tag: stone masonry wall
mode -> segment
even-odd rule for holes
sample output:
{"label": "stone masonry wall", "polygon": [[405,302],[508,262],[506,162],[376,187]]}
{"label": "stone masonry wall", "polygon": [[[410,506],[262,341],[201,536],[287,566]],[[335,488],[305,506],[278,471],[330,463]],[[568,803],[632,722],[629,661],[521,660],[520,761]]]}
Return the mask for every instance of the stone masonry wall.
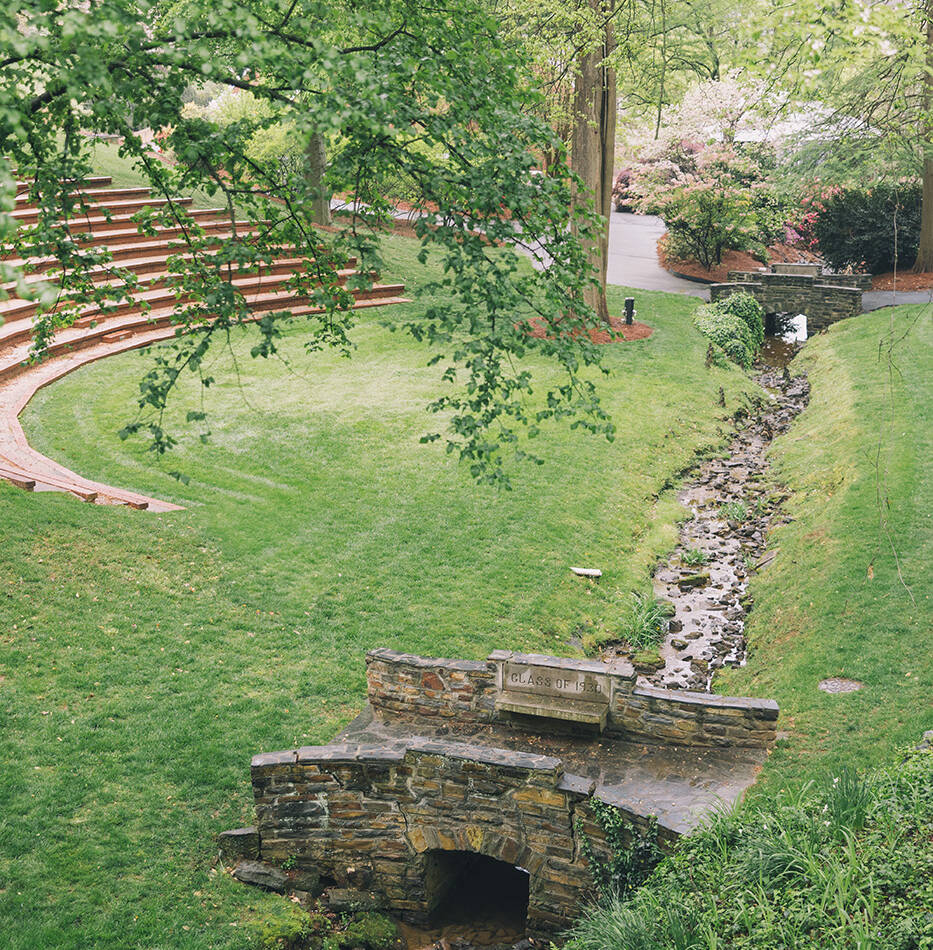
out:
{"label": "stone masonry wall", "polygon": [[805,313],[808,318],[808,332],[815,333],[840,320],[861,313],[863,291],[870,289],[870,275],[828,275],[812,276],[758,272],[729,272],[729,283],[712,284],[710,288],[711,300],[716,301],[743,291],[752,294],[768,313]]}
{"label": "stone masonry wall", "polygon": [[624,663],[604,664],[500,651],[493,652],[488,661],[459,661],[420,657],[382,649],[371,651],[366,658],[369,701],[375,715],[425,716],[434,721],[456,717],[463,722],[494,722],[499,664],[525,664],[538,670],[549,668],[564,675],[579,668],[595,671],[605,680],[609,712],[606,734],[639,741],[690,746],[732,746],[766,748],[775,741],[778,707],[773,700],[718,695],[638,685],[634,671]]}
{"label": "stone masonry wall", "polygon": [[425,716],[435,719],[456,719],[472,722],[493,720],[496,688],[496,666],[492,662],[428,658],[382,649],[373,649],[366,655],[368,701],[376,714],[400,714]]}
{"label": "stone masonry wall", "polygon": [[251,771],[255,798],[261,860],[277,865],[288,859],[293,867],[327,875],[340,886],[361,883],[383,904],[414,923],[425,922],[431,906],[429,858],[432,851],[478,853],[523,868],[529,872],[528,933],[540,936],[559,930],[576,918],[592,891],[592,879],[581,849],[578,821],[597,856],[605,857],[605,840],[589,802],[595,783],[564,774],[559,760],[541,755],[414,738],[402,749],[386,750],[375,746],[331,745],[254,756]]}
{"label": "stone masonry wall", "polygon": [[624,738],[655,743],[694,746],[748,747],[767,748],[775,742],[778,713],[778,704],[772,700],[741,697],[727,697],[691,691],[671,690],[649,686],[637,686],[629,693],[617,692],[610,719],[613,732]]}

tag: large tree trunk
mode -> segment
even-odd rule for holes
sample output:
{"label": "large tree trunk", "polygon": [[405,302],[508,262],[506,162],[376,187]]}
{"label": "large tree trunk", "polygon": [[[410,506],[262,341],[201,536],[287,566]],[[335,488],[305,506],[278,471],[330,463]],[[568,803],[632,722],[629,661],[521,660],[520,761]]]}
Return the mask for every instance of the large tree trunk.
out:
{"label": "large tree trunk", "polygon": [[593,49],[581,52],[574,88],[574,124],[571,151],[571,166],[584,182],[587,193],[582,200],[593,200],[596,212],[603,218],[603,228],[598,238],[589,242],[588,252],[590,261],[599,276],[599,285],[587,287],[583,299],[598,315],[601,321],[608,323],[609,317],[606,296],[606,285],[616,123],[616,72],[607,64],[607,58],[615,48],[614,28],[610,18],[614,0],[604,3],[599,0],[589,0],[593,16],[606,20],[602,44]]}
{"label": "large tree trunk", "polygon": [[922,182],[922,202],[920,239],[917,257],[913,267],[913,272],[922,272],[933,271],[933,0],[927,0],[924,7],[926,32],[926,74],[924,80],[924,114],[923,119],[924,139],[923,143],[924,151]]}
{"label": "large tree trunk", "polygon": [[314,196],[312,202],[312,219],[315,224],[330,225],[332,221],[329,196],[323,186],[324,175],[326,168],[326,152],[324,136],[318,133],[313,133],[310,140],[307,153],[309,182],[314,191]]}

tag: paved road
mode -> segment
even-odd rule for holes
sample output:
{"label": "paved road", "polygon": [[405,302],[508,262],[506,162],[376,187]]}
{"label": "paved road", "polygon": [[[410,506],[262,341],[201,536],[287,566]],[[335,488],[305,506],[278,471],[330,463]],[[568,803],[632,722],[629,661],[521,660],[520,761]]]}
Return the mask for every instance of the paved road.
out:
{"label": "paved road", "polygon": [[665,227],[660,218],[612,211],[610,222],[610,235],[607,283],[642,289],[683,293],[709,300],[708,286],[673,276],[661,267],[658,261],[656,247],[657,241],[665,232]]}
{"label": "paved road", "polygon": [[863,293],[863,312],[869,312],[887,306],[907,304],[928,304],[933,302],[933,291],[894,292],[890,291],[872,291]]}
{"label": "paved road", "polygon": [[[656,246],[658,238],[666,231],[662,220],[656,217],[613,212],[611,216],[608,273],[608,282],[635,288],[683,293],[709,300],[709,287],[673,276],[661,267],[657,260]],[[863,311],[867,312],[896,304],[912,304],[933,303],[933,291],[909,292],[871,291],[863,294]]]}

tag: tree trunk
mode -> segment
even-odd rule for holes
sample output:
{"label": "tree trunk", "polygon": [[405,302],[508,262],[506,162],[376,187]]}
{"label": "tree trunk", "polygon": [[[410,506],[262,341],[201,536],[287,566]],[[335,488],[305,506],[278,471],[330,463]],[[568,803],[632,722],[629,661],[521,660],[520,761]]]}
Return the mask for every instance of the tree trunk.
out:
{"label": "tree trunk", "polygon": [[924,154],[922,179],[921,220],[920,238],[917,257],[912,268],[914,272],[922,272],[933,271],[933,0],[927,0],[924,6],[926,33],[926,73],[924,78],[923,117],[924,140],[923,144]]}
{"label": "tree trunk", "polygon": [[309,170],[308,172],[309,182],[314,191],[312,202],[312,219],[315,224],[330,225],[332,221],[329,196],[322,185],[326,168],[326,151],[324,137],[318,133],[313,133],[310,140],[307,153]]}
{"label": "tree trunk", "polygon": [[601,233],[597,239],[589,241],[589,259],[599,277],[599,286],[588,286],[584,294],[584,301],[593,308],[602,322],[608,323],[609,317],[606,296],[606,284],[616,122],[616,72],[607,64],[607,58],[615,47],[614,27],[610,18],[614,0],[604,3],[599,0],[590,0],[592,15],[606,20],[602,43],[593,49],[581,52],[574,87],[574,123],[571,153],[571,167],[581,178],[598,214],[603,220]]}

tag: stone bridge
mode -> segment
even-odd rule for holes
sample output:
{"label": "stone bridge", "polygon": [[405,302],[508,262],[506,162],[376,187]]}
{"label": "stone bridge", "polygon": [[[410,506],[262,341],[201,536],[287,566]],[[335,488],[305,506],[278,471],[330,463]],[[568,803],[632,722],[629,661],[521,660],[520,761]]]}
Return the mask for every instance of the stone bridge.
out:
{"label": "stone bridge", "polygon": [[819,264],[774,264],[770,271],[738,271],[728,273],[729,282],[710,285],[710,295],[713,302],[743,291],[750,293],[758,300],[767,314],[806,314],[807,328],[811,335],[842,319],[862,313],[862,293],[871,289],[871,276],[867,274],[841,274],[823,273]]}
{"label": "stone bridge", "polygon": [[[752,783],[775,737],[778,708],[773,701],[654,688],[640,681],[626,660],[605,663],[497,651],[484,661],[444,660],[374,649],[367,657],[368,707],[333,743],[256,755],[251,766],[257,826],[221,834],[221,851],[239,879],[280,890],[324,890],[351,905],[382,907],[415,924],[430,923],[449,896],[468,886],[490,882],[489,903],[495,903],[507,889],[522,889],[521,923],[529,937],[554,934],[575,919],[594,889],[587,854],[606,858],[606,836],[598,818],[600,803],[615,805],[634,829],[652,832],[663,847],[694,827],[720,802],[731,803]],[[500,874],[513,875],[506,887]]]}

